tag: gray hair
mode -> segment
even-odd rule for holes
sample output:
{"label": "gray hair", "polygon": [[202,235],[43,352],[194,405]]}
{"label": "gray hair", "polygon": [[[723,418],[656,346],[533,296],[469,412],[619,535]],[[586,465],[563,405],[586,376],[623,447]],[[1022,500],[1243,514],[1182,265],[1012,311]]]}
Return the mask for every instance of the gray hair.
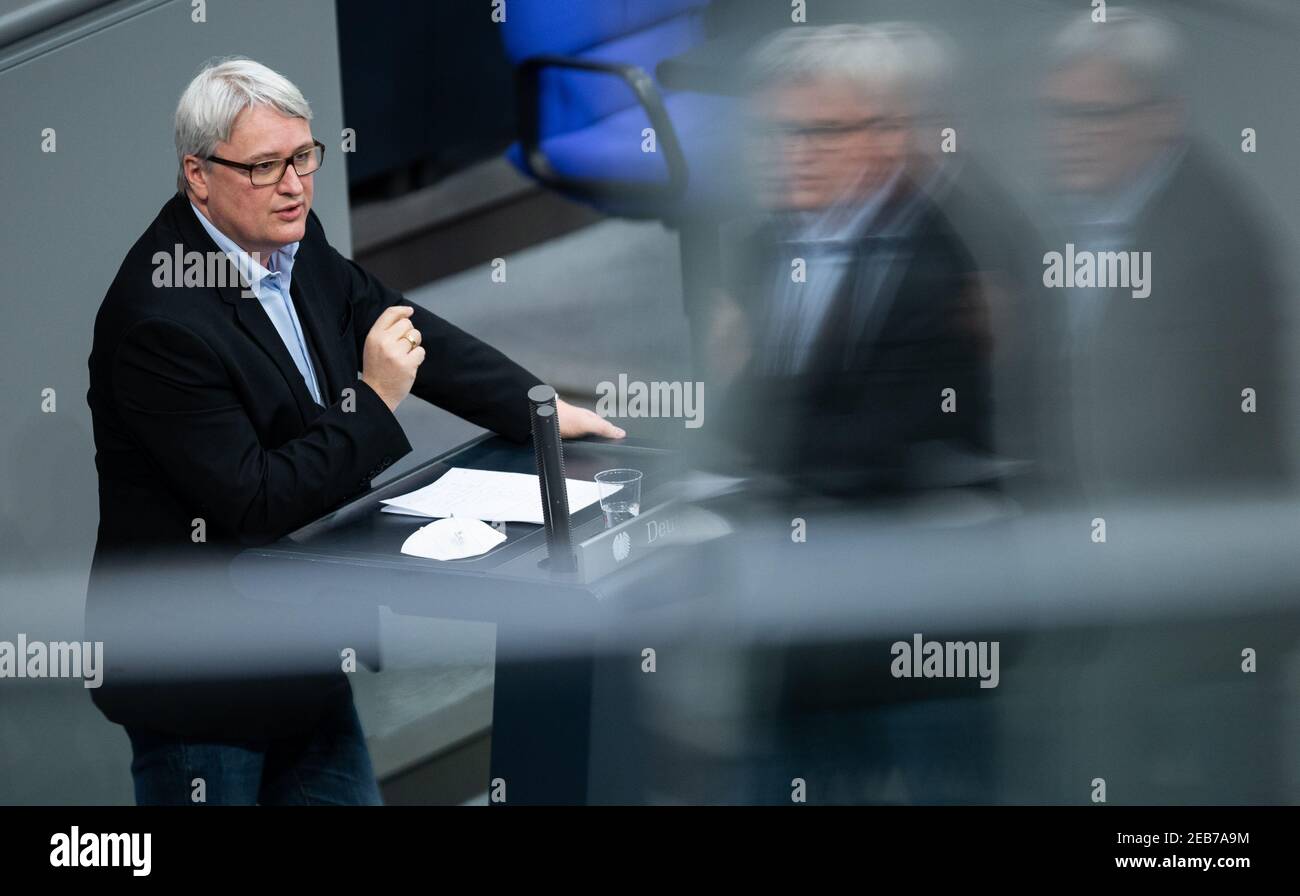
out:
{"label": "gray hair", "polygon": [[910,94],[919,114],[926,115],[946,114],[950,106],[956,71],[959,63],[958,50],[949,37],[937,29],[906,21],[890,21],[872,26],[889,35],[897,46],[908,70],[908,85]]}
{"label": "gray hair", "polygon": [[187,187],[183,162],[186,155],[194,155],[205,160],[218,144],[229,139],[236,120],[243,111],[256,105],[267,105],[285,116],[312,120],[311,108],[299,89],[285,77],[258,62],[242,57],[226,57],[208,61],[183,92],[175,112],[174,137],[179,169],[177,177],[178,190],[184,194]]}
{"label": "gray hair", "polygon": [[1171,98],[1181,94],[1183,60],[1185,56],[1182,38],[1174,25],[1160,18],[1123,8],[1110,7],[1104,23],[1092,22],[1090,14],[1081,15],[1059,32],[1051,45],[1050,59],[1056,69],[1064,68],[1078,61],[1101,57],[1117,64],[1158,98]]}
{"label": "gray hair", "polygon": [[904,95],[909,102],[922,101],[944,70],[942,45],[917,26],[898,22],[877,26],[842,24],[827,26],[797,26],[782,30],[755,49],[746,60],[746,79],[749,89],[755,90],[774,85],[829,77],[846,79],[857,84],[866,92],[894,91]]}

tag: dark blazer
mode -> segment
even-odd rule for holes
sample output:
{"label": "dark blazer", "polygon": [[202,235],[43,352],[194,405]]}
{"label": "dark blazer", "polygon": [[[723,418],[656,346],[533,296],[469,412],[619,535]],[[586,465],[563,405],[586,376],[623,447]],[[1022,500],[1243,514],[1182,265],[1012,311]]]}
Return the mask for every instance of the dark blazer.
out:
{"label": "dark blazer", "polygon": [[[1065,315],[1069,289],[1042,290],[1043,346],[1051,349],[1049,366],[1041,375],[1046,470],[1056,471],[1061,489],[1091,496],[1289,486],[1291,476],[1282,441],[1288,407],[1279,341],[1284,334],[1283,293],[1266,206],[1248,193],[1247,186],[1194,144],[1135,219],[1132,251],[1151,251],[1150,295],[1136,299],[1127,288],[1105,289],[1104,302],[1088,346],[1077,345]],[[1241,391],[1248,387],[1257,390],[1257,412],[1243,413]],[[1072,234],[1058,230],[1049,248],[1062,252]]]}
{"label": "dark blazer", "polygon": [[[814,341],[810,365],[796,376],[765,373],[762,342],[753,342],[754,356],[715,410],[732,441],[747,451],[761,471],[774,473],[790,488],[790,504],[800,516],[817,506],[808,499],[830,497],[834,506],[870,501],[926,487],[917,474],[927,443],[941,442],[959,450],[976,452],[989,450],[990,398],[990,345],[972,258],[943,211],[931,198],[905,181],[853,249],[853,258]],[[889,643],[849,636],[835,642],[779,642],[755,654],[773,690],[754,694],[782,737],[798,742],[817,723],[820,745],[849,771],[881,763],[879,750],[854,753],[852,723],[871,704],[916,697],[922,692],[876,674],[863,657],[889,657]],[[743,304],[748,330],[764,333],[773,302],[783,299],[791,268],[770,225],[741,234],[737,260],[728,275],[730,293]],[[970,681],[942,689],[927,681],[926,695],[970,694]],[[944,413],[941,392],[956,389],[956,413]],[[839,730],[837,713],[847,713]]]}
{"label": "dark blazer", "polygon": [[[317,216],[311,212],[294,261],[291,294],[315,363],[326,406],[317,405],[259,300],[241,296],[241,286],[155,287],[155,253],[219,252],[183,195],[175,195],[132,247],[98,310],[89,362],[89,390],[99,483],[100,520],[87,601],[87,637],[105,641],[105,681],[91,696],[112,721],[194,736],[253,737],[303,730],[347,681],[339,670],[341,649],[365,646],[367,618],[356,612],[325,614],[296,595],[282,606],[245,600],[229,585],[228,562],[241,549],[274,541],[369,488],[371,479],[413,449],[394,415],[359,375],[366,335],[385,307],[406,302],[329,245]],[[528,438],[527,390],[540,381],[504,355],[417,305],[411,318],[427,351],[411,393],[519,442]],[[207,527],[204,540],[195,535],[198,519]]]}
{"label": "dark blazer", "polygon": [[[912,449],[927,441],[945,441],[971,448],[987,448],[989,417],[988,341],[973,277],[974,263],[940,211],[928,198],[905,184],[879,214],[884,224],[856,243],[852,261],[817,335],[810,365],[795,376],[770,375],[763,371],[763,345],[755,339],[751,361],[721,397],[720,429],[764,470],[783,476],[802,489],[843,496],[866,496],[907,487]],[[766,332],[772,307],[790,276],[789,259],[779,253],[771,227],[764,225],[743,236],[727,277],[729,293],[743,303],[750,335]],[[957,390],[957,413],[943,413],[940,393],[948,387]]]}

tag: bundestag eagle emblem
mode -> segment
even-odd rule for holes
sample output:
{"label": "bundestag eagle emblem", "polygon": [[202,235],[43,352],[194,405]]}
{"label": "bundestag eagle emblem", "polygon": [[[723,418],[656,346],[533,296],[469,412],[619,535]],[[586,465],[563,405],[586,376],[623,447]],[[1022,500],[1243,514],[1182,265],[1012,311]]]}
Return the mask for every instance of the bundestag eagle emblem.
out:
{"label": "bundestag eagle emblem", "polygon": [[613,555],[616,561],[620,562],[627,558],[630,552],[631,544],[631,540],[628,533],[625,531],[620,533],[613,539],[612,546]]}

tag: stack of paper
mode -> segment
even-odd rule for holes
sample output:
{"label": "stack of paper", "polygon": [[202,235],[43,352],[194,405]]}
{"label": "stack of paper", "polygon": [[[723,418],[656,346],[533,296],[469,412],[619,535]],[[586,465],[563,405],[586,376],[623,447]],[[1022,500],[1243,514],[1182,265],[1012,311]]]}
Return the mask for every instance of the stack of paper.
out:
{"label": "stack of paper", "polygon": [[[455,517],[494,522],[518,522],[540,524],[544,521],[537,475],[458,468],[451,468],[435,482],[410,493],[382,501],[385,512],[436,518]],[[565,479],[570,514],[599,501],[598,485],[594,482]]]}

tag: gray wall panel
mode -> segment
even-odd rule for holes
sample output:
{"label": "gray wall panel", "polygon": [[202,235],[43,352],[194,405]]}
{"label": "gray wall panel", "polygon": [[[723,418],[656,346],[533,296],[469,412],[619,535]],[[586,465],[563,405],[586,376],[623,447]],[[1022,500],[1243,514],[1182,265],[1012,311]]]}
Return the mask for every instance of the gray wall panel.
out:
{"label": "gray wall panel", "polygon": [[[326,164],[317,177],[315,206],[335,247],[350,252],[344,165],[339,150],[342,111],[334,6],[329,0],[272,4],[251,0],[208,2],[206,23],[192,23],[189,0],[113,4],[0,51],[0,253],[0,299],[7,320],[0,332],[0,441],[5,457],[0,473],[0,640],[13,640],[20,631],[35,639],[80,639],[86,582],[98,518],[91,426],[86,399],[93,316],[126,251],[174,191],[173,111],[181,90],[206,58],[241,53],[268,64],[297,83],[313,105],[315,134],[329,147]],[[127,738],[98,715],[80,682],[35,682],[6,679],[0,690],[0,803],[130,801]],[[57,412],[41,413],[41,392],[48,387],[57,391]],[[42,153],[42,128],[56,129],[57,152]]]}

